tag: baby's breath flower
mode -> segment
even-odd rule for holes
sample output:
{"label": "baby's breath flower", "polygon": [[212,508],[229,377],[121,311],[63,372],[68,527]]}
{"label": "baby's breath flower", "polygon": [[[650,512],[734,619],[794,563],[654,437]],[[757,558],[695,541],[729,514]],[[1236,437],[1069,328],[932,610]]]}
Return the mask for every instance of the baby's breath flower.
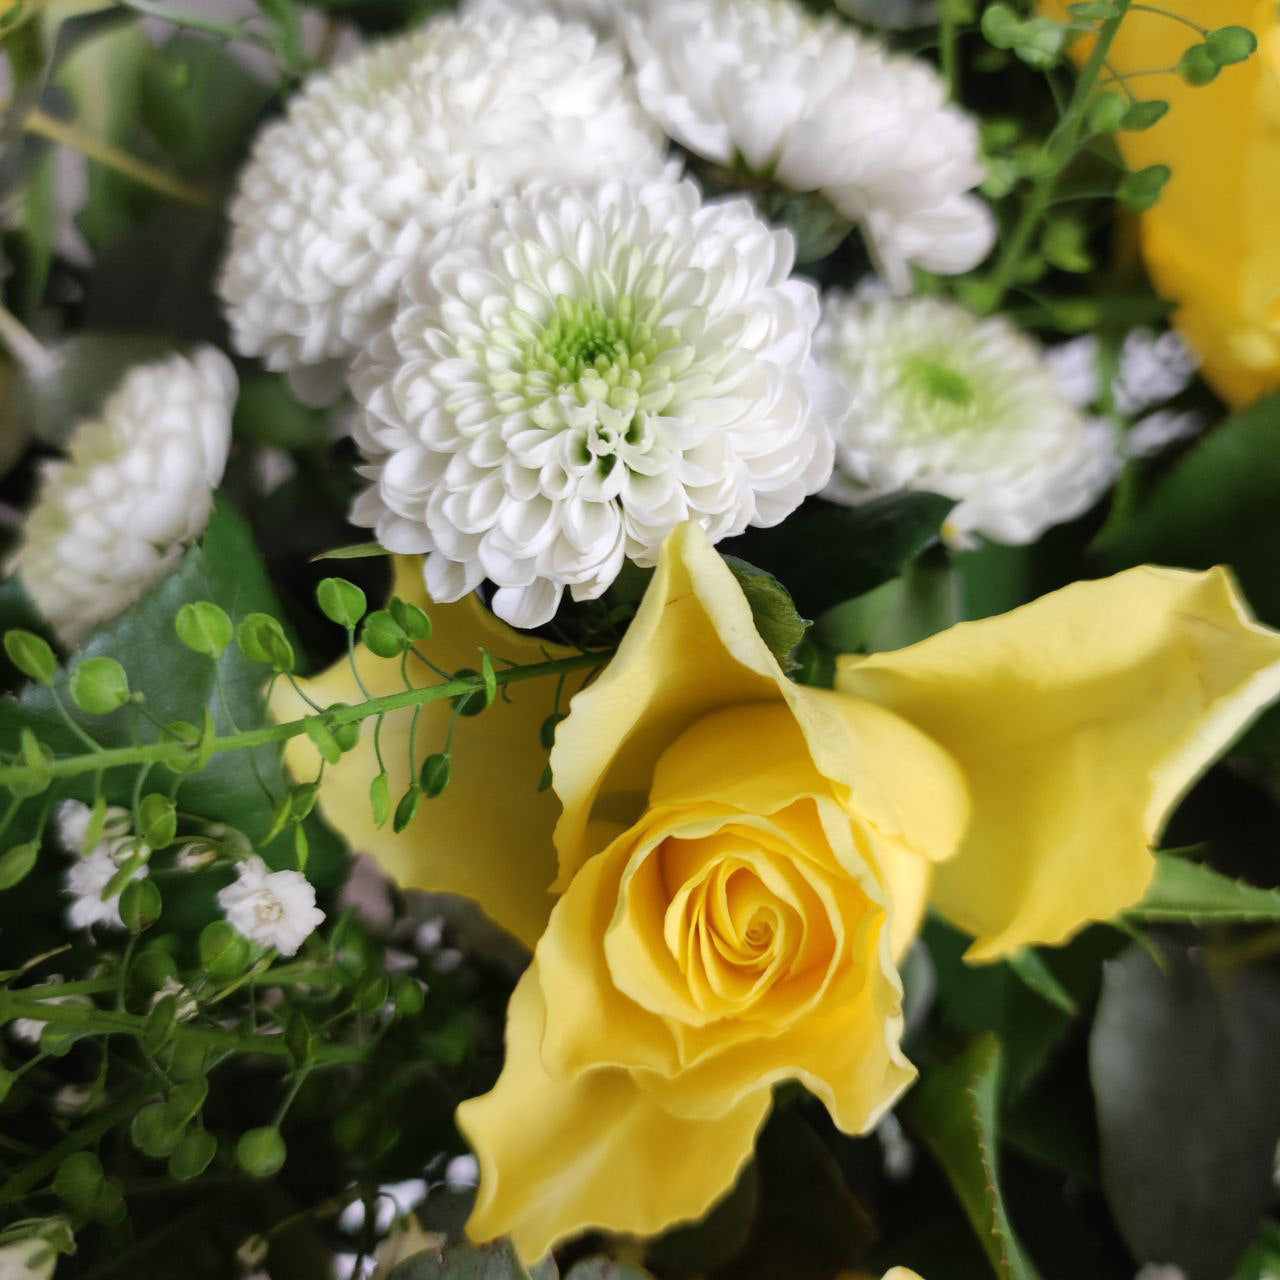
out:
{"label": "baby's breath flower", "polygon": [[[65,873],[64,888],[74,898],[68,909],[68,921],[73,928],[86,928],[97,924],[124,927],[119,910],[119,895],[123,886],[104,901],[103,892],[126,862],[140,852],[146,852],[145,846],[131,835],[131,819],[127,810],[112,806],[107,809],[100,839],[92,848],[85,848],[92,811],[80,801],[66,800],[59,807],[54,819],[59,839],[67,851],[79,855]],[[149,873],[145,862],[134,870],[129,879],[143,878]]]}
{"label": "baby's breath flower", "polygon": [[37,606],[65,644],[79,644],[94,626],[118,615],[176,566],[185,545],[204,531],[212,508],[212,494],[222,476],[229,445],[237,379],[228,359],[207,346],[188,359],[180,356],[134,368],[105,403],[99,419],[80,423],[71,436],[66,459],[46,463],[37,500],[22,529],[22,542],[10,562]]}
{"label": "baby's breath flower", "polygon": [[846,388],[851,410],[837,439],[837,477],[828,492],[834,500],[855,503],[883,493],[915,488],[957,499],[943,533],[955,545],[968,545],[976,533],[1004,543],[1028,543],[1049,527],[1087,511],[1111,483],[1119,463],[1113,430],[1105,422],[1089,418],[1058,389],[1037,345],[1003,317],[980,318],[957,304],[935,297],[901,301],[873,288],[854,295],[828,295],[814,350]]}
{"label": "baby's breath flower", "polygon": [[175,1019],[179,1022],[186,1022],[193,1018],[198,1011],[198,1003],[190,989],[171,976],[167,976],[152,996],[149,1007],[153,1008],[164,999],[171,997],[175,998]]}
{"label": "baby's breath flower", "polygon": [[833,18],[815,19],[795,0],[675,0],[647,5],[625,19],[624,28],[642,103],[676,141],[716,165],[768,176],[796,193],[820,192],[843,216],[861,226],[887,280],[900,292],[909,285],[911,262],[940,273],[965,272],[990,251],[995,229],[989,209],[970,191],[985,178],[976,122],[948,101],[944,81],[928,63],[896,55]]}
{"label": "baby's breath flower", "polygon": [[314,888],[300,872],[292,870],[270,871],[262,858],[254,856],[240,863],[237,868],[237,881],[218,892],[218,901],[229,923],[243,936],[264,947],[273,947],[283,956],[293,956],[305,940],[325,919],[325,913],[317,908]]}
{"label": "baby's breath flower", "polygon": [[487,578],[497,585],[494,611],[517,626],[532,627],[551,619],[567,586],[576,600],[597,598],[629,559],[650,566],[669,531],[694,519],[716,540],[781,520],[830,476],[831,442],[812,389],[817,376],[809,351],[819,306],[813,286],[789,278],[795,245],[789,233],[771,230],[744,200],[702,207],[693,184],[614,184],[584,194],[544,191],[463,218],[430,260],[407,277],[395,319],[353,366],[352,389],[364,409],[355,430],[371,484],[352,515],[392,551],[425,555],[425,584],[435,601],[455,601]]}
{"label": "baby's breath flower", "polygon": [[[317,402],[339,390],[345,362],[384,322],[399,281],[431,236],[465,210],[485,206],[531,182],[591,182],[616,174],[659,175],[666,156],[660,133],[639,107],[619,50],[579,24],[564,25],[549,13],[524,18],[483,5],[462,16],[440,16],[401,38],[375,46],[331,72],[317,73],[290,103],[285,117],[262,130],[230,207],[231,243],[219,285],[238,350],[262,357],[269,367],[299,374],[298,390]],[[338,381],[322,373],[325,363],[338,369]]]}

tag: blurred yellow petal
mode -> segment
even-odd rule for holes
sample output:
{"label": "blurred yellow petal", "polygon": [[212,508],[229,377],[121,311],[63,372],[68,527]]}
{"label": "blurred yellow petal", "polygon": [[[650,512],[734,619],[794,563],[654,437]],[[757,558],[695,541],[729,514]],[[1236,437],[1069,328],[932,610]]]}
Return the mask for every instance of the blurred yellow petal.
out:
{"label": "blurred yellow petal", "polygon": [[[549,889],[556,869],[551,835],[558,811],[553,794],[536,790],[547,761],[538,732],[554,708],[556,678],[513,684],[483,715],[460,718],[454,737],[452,782],[440,797],[423,801],[415,820],[401,834],[373,825],[368,786],[378,772],[373,746],[373,719],[364,721],[359,746],[325,769],[318,802],[325,818],[355,850],[370,853],[401,886],[462,894],[476,899],[493,919],[532,948],[554,904]],[[519,664],[541,663],[570,653],[505,627],[472,596],[453,604],[435,605],[426,597],[418,558],[396,557],[394,593],[430,612],[434,634],[419,647],[444,670],[481,667],[481,650]],[[380,736],[394,804],[409,785],[408,756],[412,710],[388,713]],[[364,700],[346,659],[300,686],[318,705]],[[386,696],[404,689],[399,660],[382,659],[358,645],[357,666],[372,697]],[[419,719],[416,761],[441,748],[453,709],[449,701],[426,704]],[[297,781],[315,778],[321,760],[308,738],[296,737],[287,744],[286,764]],[[310,710],[285,682],[279,683],[270,708],[276,720],[293,720]],[[410,675],[419,684],[435,682],[439,677],[411,657]],[[586,673],[573,673],[566,679],[566,694],[579,686]]]}
{"label": "blurred yellow petal", "polygon": [[935,738],[960,763],[968,779],[974,814],[958,855],[934,869],[934,901],[946,915],[977,938],[969,957],[988,960],[1030,943],[1060,943],[1092,920],[1106,920],[1141,899],[1155,867],[1149,851],[1183,790],[1280,690],[1280,635],[1252,621],[1225,570],[1192,573],[1146,567],[1095,582],[1078,583],[1001,617],[960,625],[899,652],[841,659],[838,688],[890,708]]}
{"label": "blurred yellow petal", "polygon": [[[1175,74],[1145,75],[1128,83],[1140,97],[1169,100],[1171,111],[1152,129],[1116,135],[1123,157],[1131,170],[1167,163],[1173,174],[1159,203],[1141,218],[1144,255],[1157,290],[1180,305],[1175,320],[1203,359],[1205,376],[1228,401],[1240,406],[1280,386],[1280,244],[1276,235],[1276,210],[1280,205],[1280,12],[1273,0],[1162,0],[1161,7],[1208,27],[1239,25],[1252,29],[1261,41],[1258,54],[1241,64],[1225,68],[1211,84],[1194,87]],[[1138,10],[1126,15],[1108,61],[1120,74],[1173,65],[1198,38],[1188,26],[1160,14]],[[1063,19],[1067,0],[1044,0],[1045,13]],[[1090,42],[1080,42],[1072,49],[1078,60],[1087,56]]]}
{"label": "blurred yellow petal", "polygon": [[733,1182],[751,1153],[755,1135],[771,1104],[769,1090],[759,1090],[716,1119],[697,1121],[673,1116],[647,1097],[631,1072],[605,1067],[554,1080],[542,1066],[539,1051],[546,1018],[536,961],[518,984],[509,1009],[505,1068],[493,1091],[458,1108],[458,1122],[476,1154],[480,1168],[480,1191],[467,1230],[478,1241],[509,1233],[522,1260],[529,1263],[545,1254],[553,1243],[591,1226],[651,1235],[676,1222],[699,1218]]}

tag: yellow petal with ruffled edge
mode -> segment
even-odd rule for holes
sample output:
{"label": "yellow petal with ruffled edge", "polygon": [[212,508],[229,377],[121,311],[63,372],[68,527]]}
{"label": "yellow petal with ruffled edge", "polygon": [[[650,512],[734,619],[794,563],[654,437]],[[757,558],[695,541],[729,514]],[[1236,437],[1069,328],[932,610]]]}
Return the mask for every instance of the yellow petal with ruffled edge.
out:
{"label": "yellow petal with ruffled edge", "polygon": [[480,1164],[480,1190],[467,1230],[475,1240],[508,1234],[526,1264],[544,1255],[554,1243],[590,1226],[652,1235],[674,1223],[700,1217],[733,1182],[751,1152],[756,1133],[770,1107],[769,1090],[758,1091],[717,1118],[699,1121],[675,1117],[647,1097],[630,1072],[607,1067],[587,1072],[571,1080],[553,1080],[542,1065],[539,1050],[545,1027],[545,1011],[536,961],[519,982],[509,1008],[504,1072],[492,1092],[461,1104],[456,1117]]}
{"label": "yellow petal with ruffled edge", "polygon": [[936,739],[962,766],[969,782],[974,814],[958,855],[936,868],[933,896],[938,909],[977,938],[969,958],[992,959],[1030,943],[1060,943],[1091,921],[1108,919],[1140,900],[1155,869],[1150,850],[1182,792],[1280,689],[1280,635],[1252,620],[1225,569],[1199,573],[1144,567],[1095,582],[1077,583],[1001,617],[963,624],[901,651],[840,660],[837,688],[893,710]]}
{"label": "yellow petal with ruffled edge", "polygon": [[[457,893],[476,899],[491,917],[532,949],[554,904],[549,890],[555,871],[552,832],[558,811],[554,796],[536,789],[547,762],[539,728],[554,709],[555,677],[514,684],[484,714],[460,718],[453,741],[453,778],[441,797],[423,802],[415,819],[400,835],[373,823],[368,789],[378,770],[373,747],[373,721],[364,720],[359,745],[325,770],[318,799],[323,815],[353,849],[371,854],[402,887]],[[511,630],[488,612],[474,595],[448,605],[434,605],[426,595],[418,557],[396,557],[394,593],[430,612],[433,636],[418,646],[443,670],[480,669],[483,651],[521,665],[569,656],[571,652]],[[381,734],[393,805],[409,784],[408,757],[412,710],[388,713]],[[365,700],[345,658],[314,678],[299,683],[318,705]],[[381,659],[359,645],[356,660],[361,677],[373,698],[404,690],[399,659]],[[418,722],[417,761],[440,749],[453,711],[450,702],[427,703]],[[310,780],[319,771],[320,757],[308,739],[300,735],[288,743],[285,762],[296,781]],[[282,681],[273,694],[270,713],[279,721],[295,719],[311,709]],[[410,675],[418,683],[436,682],[439,677],[411,657]],[[566,677],[566,696],[579,686],[586,673],[576,672]]]}
{"label": "yellow petal with ruffled edge", "polygon": [[[1225,399],[1239,407],[1280,386],[1280,244],[1275,233],[1275,212],[1280,202],[1280,11],[1273,0],[1163,0],[1160,7],[1211,29],[1230,24],[1251,28],[1260,39],[1259,53],[1241,64],[1228,67],[1209,85],[1193,86],[1174,73],[1147,75],[1128,83],[1143,99],[1167,99],[1172,109],[1150,130],[1120,132],[1116,139],[1127,165],[1134,170],[1157,164],[1169,164],[1173,173],[1159,202],[1140,218],[1144,255],[1158,292],[1179,304],[1176,320],[1191,345],[1203,356],[1205,377]],[[1120,74],[1174,65],[1197,38],[1194,30],[1169,16],[1135,9],[1125,19],[1108,55],[1109,67]],[[1043,0],[1043,12],[1064,21],[1067,0]],[[1072,49],[1078,63],[1088,56],[1092,41],[1080,41]]]}
{"label": "yellow petal with ruffled edge", "polygon": [[[788,705],[801,732],[795,740],[822,775],[843,789],[843,797],[886,840],[932,860],[951,855],[965,826],[968,805],[963,778],[942,749],[901,720],[826,691],[803,688],[786,679],[755,627],[749,604],[731,572],[699,526],[687,523],[670,535],[640,607],[618,651],[601,677],[573,700],[571,717],[560,726],[551,758],[555,788],[565,808],[555,831],[560,871],[556,888],[563,890],[581,865],[639,819],[647,806],[657,761],[663,750],[695,722],[720,709],[755,702]],[[768,742],[725,742],[724,759],[770,750]],[[918,803],[922,790],[930,796],[928,805]]]}

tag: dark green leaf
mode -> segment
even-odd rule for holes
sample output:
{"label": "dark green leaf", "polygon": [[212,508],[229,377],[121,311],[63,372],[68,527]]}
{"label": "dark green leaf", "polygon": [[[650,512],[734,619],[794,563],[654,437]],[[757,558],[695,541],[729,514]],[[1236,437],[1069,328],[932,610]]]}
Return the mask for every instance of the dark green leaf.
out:
{"label": "dark green leaf", "polygon": [[32,841],[8,849],[0,858],[0,890],[8,889],[21,882],[29,873],[34,866],[39,852],[40,846],[38,842]]}
{"label": "dark green leaf", "polygon": [[720,545],[721,552],[739,557],[777,578],[785,586],[803,616],[816,617],[837,603],[855,598],[898,575],[904,565],[936,540],[944,520],[955,501],[932,494],[905,492],[875,499],[854,507],[814,503],[774,528],[753,531]]}
{"label": "dark green leaf", "polygon": [[197,1177],[205,1171],[216,1153],[218,1141],[205,1129],[196,1129],[186,1135],[169,1158],[168,1169],[170,1176],[176,1181],[186,1181]]}
{"label": "dark green leaf", "polygon": [[1202,570],[1224,562],[1234,569],[1249,600],[1267,621],[1280,624],[1280,574],[1276,573],[1275,550],[1280,535],[1280,425],[1280,393],[1260,400],[1202,438],[1130,511],[1109,523],[1095,545],[1112,569],[1150,562]]}
{"label": "dark green leaf", "polygon": [[96,1155],[84,1150],[67,1156],[59,1165],[53,1181],[53,1192],[65,1203],[74,1210],[85,1212],[91,1210],[100,1197],[105,1185],[105,1176],[102,1164]]}
{"label": "dark green leaf", "polygon": [[463,1243],[427,1250],[403,1261],[392,1270],[388,1280],[557,1280],[559,1273],[553,1260],[548,1258],[529,1268],[522,1266],[509,1243],[501,1241],[488,1245],[474,1245]]}
{"label": "dark green leaf", "polygon": [[140,835],[152,849],[164,849],[174,842],[177,829],[177,811],[172,800],[160,793],[150,793],[142,798],[139,805]]}
{"label": "dark green leaf", "polygon": [[725,560],[746,597],[751,608],[756,630],[785,671],[794,666],[791,655],[803,639],[811,623],[799,614],[788,592],[773,575],[734,556],[726,556]]}
{"label": "dark green leaf", "polygon": [[433,753],[426,758],[421,771],[420,783],[423,794],[429,799],[437,798],[447,787],[451,779],[452,769],[451,756],[446,753]]}
{"label": "dark green leaf", "polygon": [[1227,1280],[1239,1262],[1271,1196],[1272,1160],[1280,1134],[1280,1092],[1275,1087],[1275,1047],[1280,1041],[1280,984],[1273,973],[1240,968],[1213,970],[1191,952],[1166,944],[1164,970],[1142,949],[1134,946],[1106,967],[1102,996],[1090,1041],[1090,1073],[1097,1106],[1104,1188],[1118,1227],[1135,1256],[1175,1265],[1197,1280]]}
{"label": "dark green leaf", "polygon": [[927,1073],[908,1096],[904,1110],[909,1123],[927,1145],[946,1174],[1000,1280],[1035,1280],[1039,1276],[1013,1232],[1001,1192],[997,1163],[998,1133],[997,1119],[1001,1057],[1000,1043],[992,1034],[977,1038],[958,1058]]}

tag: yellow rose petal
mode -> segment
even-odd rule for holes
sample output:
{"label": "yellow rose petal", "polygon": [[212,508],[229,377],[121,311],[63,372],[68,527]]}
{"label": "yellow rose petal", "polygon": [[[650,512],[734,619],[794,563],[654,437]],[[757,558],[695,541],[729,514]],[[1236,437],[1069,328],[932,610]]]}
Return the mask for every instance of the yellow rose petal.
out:
{"label": "yellow rose petal", "polygon": [[974,806],[971,824],[957,857],[936,867],[934,901],[948,917],[977,937],[969,958],[991,959],[1029,943],[1060,943],[1092,920],[1106,920],[1141,899],[1155,868],[1150,852],[1170,811],[1190,783],[1280,689],[1280,635],[1252,621],[1225,570],[1193,573],[1147,567],[1100,581],[1075,584],[1002,617],[961,625],[901,651],[840,661],[838,688],[890,708],[938,740],[965,769]]}
{"label": "yellow rose petal", "polygon": [[758,1090],[714,1120],[677,1118],[644,1094],[630,1072],[604,1067],[569,1078],[552,1078],[542,1065],[539,1050],[546,1018],[536,961],[517,986],[509,1009],[506,1063],[495,1090],[458,1108],[458,1122],[476,1154],[480,1168],[480,1191],[467,1231],[477,1241],[508,1234],[526,1264],[544,1255],[554,1243],[591,1226],[652,1235],[679,1221],[700,1217],[733,1183],[752,1150],[756,1133],[772,1101],[768,1089]]}
{"label": "yellow rose petal", "polygon": [[[558,811],[553,795],[536,791],[547,760],[538,731],[554,707],[555,677],[511,685],[508,695],[478,717],[460,717],[454,738],[454,776],[441,797],[423,802],[415,819],[401,834],[373,825],[368,786],[378,772],[373,746],[373,720],[364,720],[359,745],[325,770],[318,801],[324,817],[355,850],[370,853],[402,887],[459,893],[476,899],[495,920],[532,948],[542,930],[554,901],[548,889],[556,871],[551,836]],[[444,670],[481,667],[481,649],[516,663],[532,664],[570,655],[567,651],[513,631],[491,615],[473,595],[454,604],[434,605],[426,596],[418,558],[396,557],[394,593],[430,612],[434,634],[419,647]],[[408,755],[412,710],[387,715],[381,737],[393,804],[409,785]],[[301,687],[318,705],[365,700],[345,658]],[[399,659],[381,659],[359,645],[356,659],[361,677],[373,698],[404,690]],[[427,703],[419,719],[417,761],[440,749],[453,710],[450,702]],[[298,736],[286,746],[286,764],[296,781],[314,778],[321,758],[306,736]],[[292,720],[311,711],[285,682],[277,683],[270,711],[278,721]],[[409,674],[419,684],[434,683],[440,678],[412,657]],[[580,684],[584,673],[572,673],[565,682],[569,693]]]}

